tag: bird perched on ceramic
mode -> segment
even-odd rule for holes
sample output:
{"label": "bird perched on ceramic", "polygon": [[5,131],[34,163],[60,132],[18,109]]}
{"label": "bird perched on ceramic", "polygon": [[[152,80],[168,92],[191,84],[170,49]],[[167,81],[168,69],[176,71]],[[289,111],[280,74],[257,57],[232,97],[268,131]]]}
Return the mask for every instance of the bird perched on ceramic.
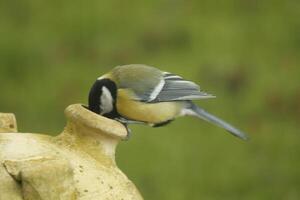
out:
{"label": "bird perched on ceramic", "polygon": [[114,68],[108,73],[98,78],[93,85],[89,94],[88,107],[91,111],[109,118],[117,120],[126,125],[132,123],[143,123],[155,127],[166,125],[178,117],[183,116],[192,116],[200,118],[225,129],[232,134],[242,139],[247,139],[246,134],[224,121],[207,112],[192,102],[194,100],[214,98],[214,96],[201,91],[199,86],[193,82],[186,80],[179,76],[168,72],[161,71],[156,68],[139,64],[132,64],[130,65],[118,66]]}

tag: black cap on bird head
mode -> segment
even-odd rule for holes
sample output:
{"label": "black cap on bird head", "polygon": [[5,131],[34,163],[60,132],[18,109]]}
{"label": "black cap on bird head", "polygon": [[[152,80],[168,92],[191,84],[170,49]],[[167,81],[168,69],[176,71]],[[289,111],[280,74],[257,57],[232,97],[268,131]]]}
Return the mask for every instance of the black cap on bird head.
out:
{"label": "black cap on bird head", "polygon": [[99,79],[95,82],[90,90],[89,97],[88,102],[89,100],[89,110],[92,110],[91,111],[109,118],[114,118],[118,116],[116,109],[117,88],[116,84],[111,80],[109,79],[103,78],[105,79]]}

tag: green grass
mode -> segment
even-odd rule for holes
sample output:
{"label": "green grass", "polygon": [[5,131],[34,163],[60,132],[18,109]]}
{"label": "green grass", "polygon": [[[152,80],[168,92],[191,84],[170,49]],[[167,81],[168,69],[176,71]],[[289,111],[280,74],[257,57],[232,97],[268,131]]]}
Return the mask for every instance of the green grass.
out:
{"label": "green grass", "polygon": [[63,111],[66,106],[73,103],[86,103],[89,88],[95,79],[116,65],[135,63],[142,63],[155,66],[181,75],[200,84],[205,91],[217,95],[217,99],[197,102],[208,110],[234,124],[250,134],[251,139],[248,143],[240,141],[218,128],[199,120],[191,118],[178,119],[169,126],[157,129],[141,126],[132,126],[133,135],[130,141],[120,143],[117,154],[117,162],[121,169],[132,179],[146,199],[206,199],[210,200],[227,199],[286,199],[291,200],[300,198],[300,139],[299,135],[300,109],[299,58],[300,46],[300,3],[292,0],[282,1],[246,1],[230,0],[222,2],[210,1],[112,1],[106,2],[93,0],[88,2],[74,1],[59,1],[39,2],[31,0],[23,1],[0,1],[0,112],[13,112],[17,115],[19,130],[23,132],[47,132],[53,135],[61,131],[65,123]]}

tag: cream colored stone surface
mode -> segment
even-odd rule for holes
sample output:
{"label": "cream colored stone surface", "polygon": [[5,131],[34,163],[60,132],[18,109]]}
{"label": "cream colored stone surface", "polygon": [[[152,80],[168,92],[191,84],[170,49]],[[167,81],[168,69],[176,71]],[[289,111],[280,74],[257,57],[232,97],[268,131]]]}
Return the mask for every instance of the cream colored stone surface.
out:
{"label": "cream colored stone surface", "polygon": [[[115,162],[115,149],[120,140],[126,138],[127,132],[123,125],[115,121],[100,116],[89,111],[80,105],[76,104],[68,107],[65,112],[67,119],[67,124],[63,132],[59,135],[55,137],[40,134],[18,133],[2,133],[4,129],[0,126],[0,200],[99,200],[130,200],[141,200],[142,198],[140,194],[132,182],[118,168]],[[0,117],[0,121],[4,121],[1,117],[6,116],[2,114]]]}
{"label": "cream colored stone surface", "polygon": [[17,132],[17,125],[16,120],[14,114],[10,113],[0,113],[0,132]]}

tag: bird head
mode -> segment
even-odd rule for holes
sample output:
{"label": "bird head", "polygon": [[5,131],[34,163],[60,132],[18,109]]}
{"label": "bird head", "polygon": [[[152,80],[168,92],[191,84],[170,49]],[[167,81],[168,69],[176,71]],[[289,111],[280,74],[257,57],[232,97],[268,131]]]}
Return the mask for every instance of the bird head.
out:
{"label": "bird head", "polygon": [[89,94],[89,110],[98,114],[111,118],[116,114],[116,109],[117,87],[115,83],[115,82],[107,78],[100,78],[95,81],[95,82],[92,87]]}

